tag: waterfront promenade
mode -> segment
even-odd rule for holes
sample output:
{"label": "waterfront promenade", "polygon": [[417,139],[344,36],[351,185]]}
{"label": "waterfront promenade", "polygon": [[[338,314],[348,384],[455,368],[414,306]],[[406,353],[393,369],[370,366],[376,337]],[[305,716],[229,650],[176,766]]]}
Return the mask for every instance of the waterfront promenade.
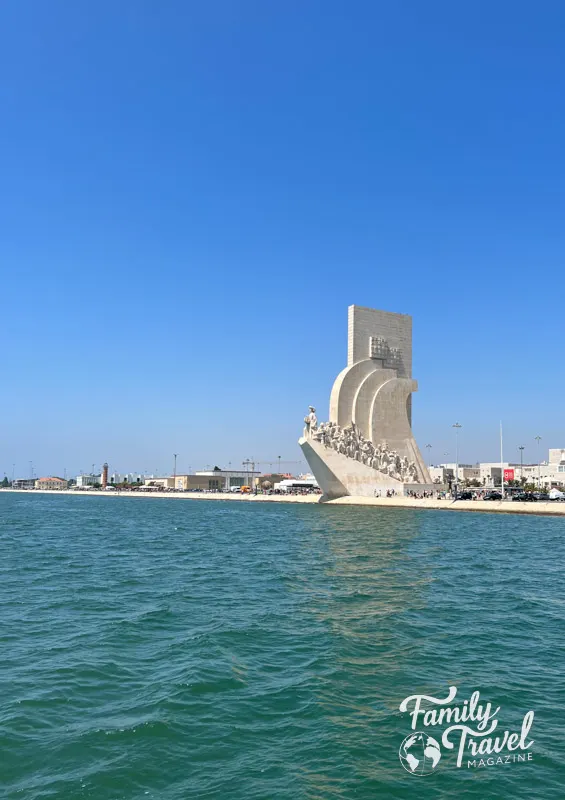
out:
{"label": "waterfront promenade", "polygon": [[[450,499],[416,498],[400,496],[375,498],[347,496],[329,501],[324,505],[343,505],[411,508],[452,511],[491,512],[561,516],[565,516],[565,503],[555,501],[534,503],[507,501],[454,501]],[[42,494],[104,497],[117,499],[138,498],[145,498],[149,497],[163,499],[229,501],[253,503],[262,502],[304,503],[315,504],[320,503],[320,494],[286,495],[244,494],[215,492],[189,492],[183,493],[135,491],[107,492],[96,490],[65,490],[61,491],[49,490],[14,490],[0,488],[0,492],[12,492],[20,494]]]}

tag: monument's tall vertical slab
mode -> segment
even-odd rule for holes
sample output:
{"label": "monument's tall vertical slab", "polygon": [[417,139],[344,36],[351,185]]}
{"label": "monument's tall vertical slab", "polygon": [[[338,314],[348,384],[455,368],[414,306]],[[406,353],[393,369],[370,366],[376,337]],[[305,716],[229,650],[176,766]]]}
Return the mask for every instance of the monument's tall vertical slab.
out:
{"label": "monument's tall vertical slab", "polygon": [[415,483],[420,488],[431,483],[429,474],[411,431],[411,393],[417,390],[417,383],[412,378],[412,320],[410,316],[352,305],[348,311],[348,364],[335,381],[330,398],[329,421],[318,425],[314,409],[306,419],[305,434],[300,443],[312,470],[327,498],[345,494],[372,495],[379,490],[392,488],[403,492]]}
{"label": "monument's tall vertical slab", "polygon": [[411,377],[412,371],[412,318],[408,315],[367,308],[354,305],[348,307],[348,366],[371,356],[371,341],[381,339],[387,342],[391,350],[399,355],[401,363],[401,369],[399,373],[401,377]]}

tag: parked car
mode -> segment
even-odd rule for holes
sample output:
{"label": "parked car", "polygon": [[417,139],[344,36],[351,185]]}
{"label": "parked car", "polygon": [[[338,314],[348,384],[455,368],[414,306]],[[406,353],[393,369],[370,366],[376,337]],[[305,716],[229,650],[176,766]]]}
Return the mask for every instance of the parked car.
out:
{"label": "parked car", "polygon": [[502,497],[501,493],[495,491],[491,491],[486,494],[483,499],[485,500],[489,500],[493,501],[502,500]]}
{"label": "parked car", "polygon": [[459,493],[457,499],[462,500],[472,500],[473,498],[473,493],[469,491],[464,491],[460,493]]}
{"label": "parked car", "polygon": [[512,499],[513,501],[528,502],[537,502],[537,499],[532,492],[523,492],[513,495]]}
{"label": "parked car", "polygon": [[542,492],[535,492],[534,495],[538,501],[549,501],[550,497],[548,493]]}
{"label": "parked car", "polygon": [[549,493],[549,499],[552,500],[565,501],[565,493],[562,492],[556,488],[552,488]]}

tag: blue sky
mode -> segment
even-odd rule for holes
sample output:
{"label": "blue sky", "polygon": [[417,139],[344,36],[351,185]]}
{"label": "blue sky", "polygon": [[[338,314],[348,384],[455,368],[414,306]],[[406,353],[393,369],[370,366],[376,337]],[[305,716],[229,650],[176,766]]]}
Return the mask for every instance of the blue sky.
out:
{"label": "blue sky", "polygon": [[106,459],[115,470],[171,470],[173,452],[179,452],[179,470],[244,460],[300,460],[297,440],[309,402],[325,417],[331,384],[346,362],[347,306],[352,303],[406,313],[414,317],[415,431],[422,449],[431,442],[433,462],[454,458],[453,421],[461,422],[461,461],[498,459],[498,424],[503,419],[508,458],[518,458],[517,445],[526,444],[525,460],[536,460],[534,436],[542,435],[542,448],[565,446],[562,418],[565,383],[563,359],[565,132],[565,5],[558,0],[460,3],[444,0],[381,2],[234,2],[5,0],[0,9],[1,122],[0,175],[0,310],[2,350],[0,473],[27,474],[31,459],[38,474],[85,471]]}

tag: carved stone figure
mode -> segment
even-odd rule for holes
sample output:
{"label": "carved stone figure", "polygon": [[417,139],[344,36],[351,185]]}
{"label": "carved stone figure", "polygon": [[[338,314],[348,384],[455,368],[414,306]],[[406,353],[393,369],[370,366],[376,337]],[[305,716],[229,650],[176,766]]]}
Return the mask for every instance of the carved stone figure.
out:
{"label": "carved stone figure", "polygon": [[332,448],[339,453],[364,464],[386,475],[405,482],[418,482],[418,474],[416,464],[410,461],[406,456],[402,457],[396,450],[390,450],[385,440],[375,445],[363,436],[353,421],[343,429],[335,422],[323,422],[318,425],[314,407],[310,406],[309,413],[305,418],[305,436],[309,436],[320,442],[327,448]]}
{"label": "carved stone figure", "polygon": [[311,436],[317,428],[317,419],[314,406],[309,406],[309,413],[304,419],[305,424],[304,433],[305,437]]}

